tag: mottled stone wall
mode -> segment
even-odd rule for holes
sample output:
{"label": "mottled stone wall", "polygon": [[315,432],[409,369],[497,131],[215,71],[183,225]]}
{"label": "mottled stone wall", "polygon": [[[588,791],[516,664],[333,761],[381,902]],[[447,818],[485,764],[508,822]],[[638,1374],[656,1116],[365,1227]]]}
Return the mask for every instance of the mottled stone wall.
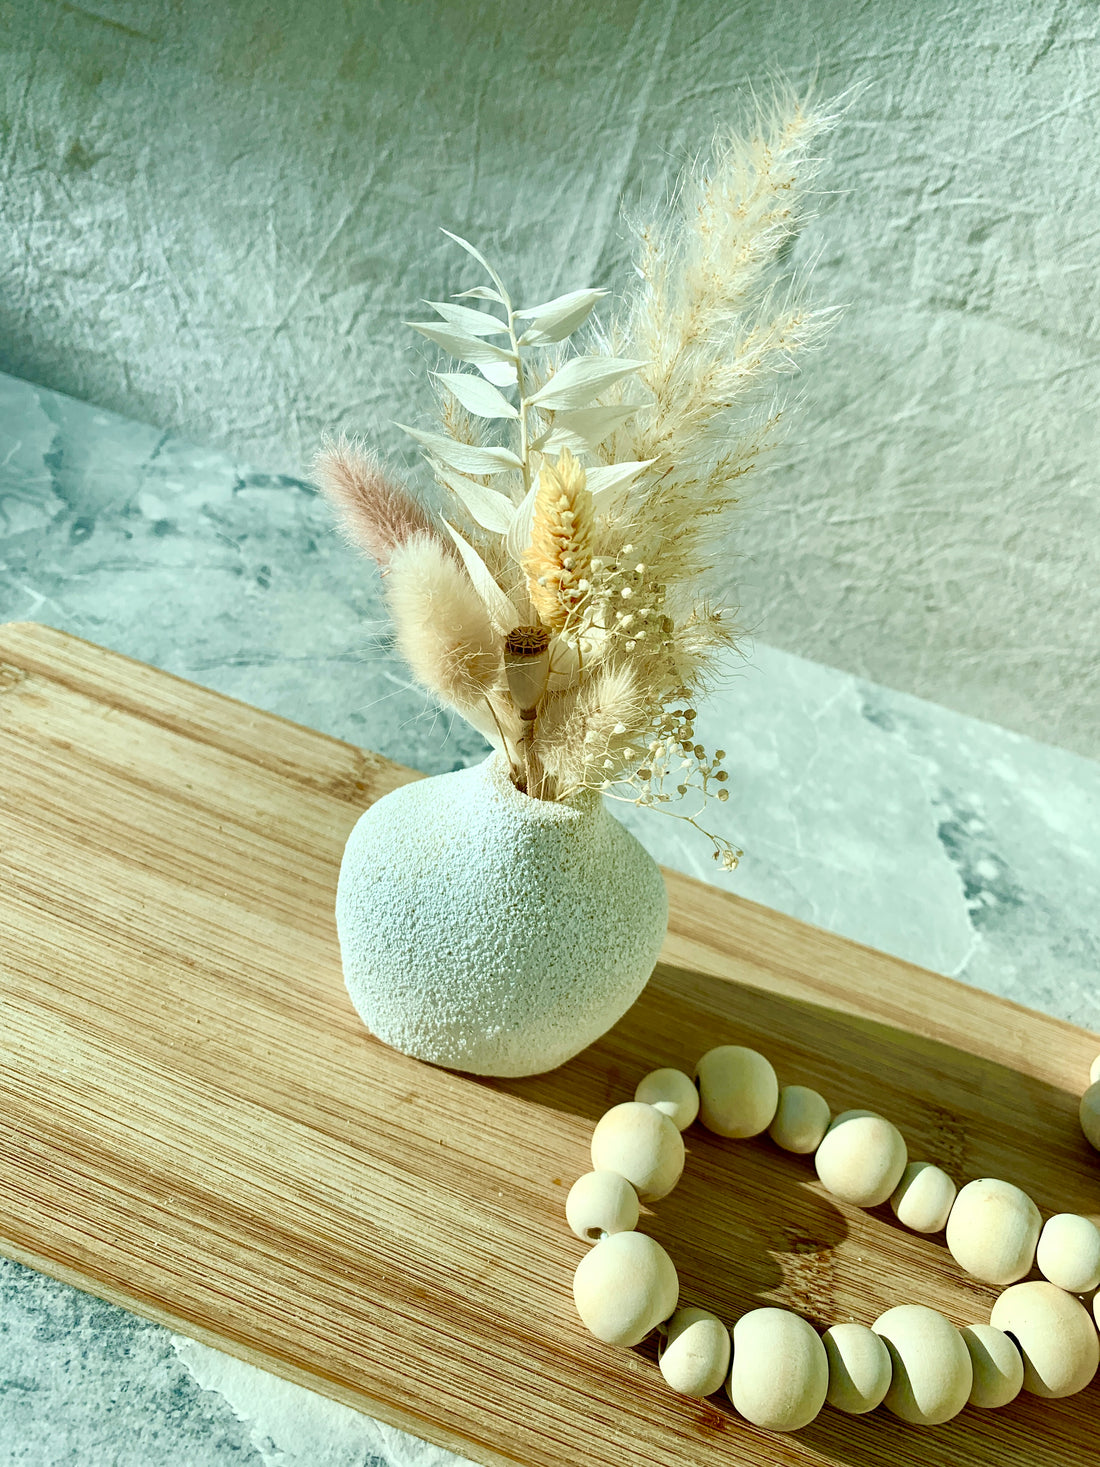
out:
{"label": "mottled stone wall", "polygon": [[525,296],[622,279],[627,260],[617,201],[659,192],[748,86],[776,71],[828,93],[867,83],[829,145],[828,197],[794,253],[796,264],[815,259],[818,295],[847,305],[843,320],[803,374],[804,406],[776,468],[760,480],[730,560],[732,591],[761,639],[1082,752],[1100,754],[1100,580],[1098,300],[1100,13],[1091,0],[869,0],[853,4],[641,0],[475,3],[440,0],[301,5],[12,0],[0,6],[0,368],[236,452],[269,470],[300,474],[323,427],[364,429],[413,462],[390,422],[427,406],[421,345],[399,325],[418,299],[469,283],[462,259],[436,230],[441,223],[486,243]]}

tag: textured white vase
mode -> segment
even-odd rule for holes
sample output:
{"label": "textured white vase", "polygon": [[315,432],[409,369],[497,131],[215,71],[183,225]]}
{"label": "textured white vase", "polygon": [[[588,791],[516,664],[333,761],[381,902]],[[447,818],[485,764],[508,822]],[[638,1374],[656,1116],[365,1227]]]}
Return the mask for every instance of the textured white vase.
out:
{"label": "textured white vase", "polygon": [[373,1034],[399,1051],[436,1064],[483,1075],[516,1076],[540,1073],[562,1064],[607,1031],[633,1003],[650,976],[667,928],[667,894],[659,868],[638,841],[610,814],[599,792],[585,792],[571,804],[536,800],[514,789],[502,754],[493,754],[481,765],[405,785],[381,798],[358,820],[345,847],[338,887],[336,915],[346,982],[354,1007]]}

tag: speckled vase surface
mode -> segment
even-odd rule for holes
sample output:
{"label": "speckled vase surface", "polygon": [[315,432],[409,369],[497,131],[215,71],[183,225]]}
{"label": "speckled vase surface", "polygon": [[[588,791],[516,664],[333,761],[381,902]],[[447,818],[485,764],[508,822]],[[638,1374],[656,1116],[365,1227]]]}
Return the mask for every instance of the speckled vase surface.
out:
{"label": "speckled vase surface", "polygon": [[540,1073],[560,1065],[605,1033],[634,1002],[652,972],[667,926],[667,893],[659,868],[641,844],[610,814],[599,792],[585,792],[572,803],[541,802],[514,789],[504,757],[495,753],[480,765],[405,785],[381,798],[359,819],[346,844],[338,886],[336,915],[346,982],[354,1007],[373,1034],[400,1051],[435,1064],[483,1075],[516,1076]]}

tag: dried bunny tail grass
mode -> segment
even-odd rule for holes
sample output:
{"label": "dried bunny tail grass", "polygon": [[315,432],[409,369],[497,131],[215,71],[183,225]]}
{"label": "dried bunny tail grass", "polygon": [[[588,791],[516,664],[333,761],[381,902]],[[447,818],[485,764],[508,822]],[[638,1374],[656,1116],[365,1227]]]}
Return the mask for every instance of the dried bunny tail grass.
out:
{"label": "dried bunny tail grass", "polygon": [[587,488],[585,470],[568,449],[562,449],[556,464],[545,458],[540,469],[539,488],[535,500],[530,544],[523,557],[529,597],[543,623],[559,631],[565,628],[573,610],[585,595],[582,583],[589,574],[594,523],[593,497]]}
{"label": "dried bunny tail grass", "polygon": [[483,603],[466,574],[434,535],[416,534],[393,550],[385,583],[386,594],[395,626],[397,645],[419,683],[464,714],[490,696],[503,680],[502,651]]}
{"label": "dried bunny tail grass", "polygon": [[584,679],[580,686],[549,699],[540,719],[534,745],[545,770],[557,780],[560,799],[581,788],[600,785],[642,753],[634,748],[650,724],[654,711],[633,667],[624,662],[603,664]]}
{"label": "dried bunny tail grass", "polygon": [[335,443],[326,443],[315,457],[312,467],[312,477],[337,514],[342,532],[349,543],[367,552],[383,568],[387,567],[395,549],[416,535],[434,537],[442,544],[424,510],[408,495],[388,478],[374,455],[342,434]]}

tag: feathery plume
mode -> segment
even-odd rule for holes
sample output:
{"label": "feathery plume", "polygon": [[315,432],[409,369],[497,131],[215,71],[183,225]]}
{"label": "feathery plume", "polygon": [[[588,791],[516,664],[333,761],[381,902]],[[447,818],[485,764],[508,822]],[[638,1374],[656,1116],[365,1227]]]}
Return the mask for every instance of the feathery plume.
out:
{"label": "feathery plume", "polygon": [[644,738],[650,719],[646,689],[640,682],[636,670],[627,662],[602,664],[577,687],[549,700],[537,727],[533,750],[547,773],[557,781],[560,798],[580,788],[601,785],[643,751],[635,746]]}
{"label": "feathery plume", "polygon": [[396,643],[418,680],[463,714],[493,695],[503,678],[502,651],[482,601],[466,573],[434,534],[417,533],[393,549],[385,582],[386,594],[396,629]]}
{"label": "feathery plume", "polygon": [[523,558],[530,598],[543,623],[560,632],[585,593],[584,585],[590,568],[594,511],[592,496],[586,487],[586,472],[568,448],[562,449],[556,464],[544,458],[534,506],[530,544]]}
{"label": "feathery plume", "polygon": [[351,544],[369,554],[383,569],[387,567],[394,549],[416,535],[437,535],[423,509],[388,477],[373,454],[364,451],[358,443],[342,434],[336,443],[324,446],[316,456],[312,468],[313,478],[337,514],[344,537]]}
{"label": "feathery plume", "polygon": [[[705,802],[730,799],[723,754],[696,743],[694,695],[712,683],[742,634],[727,606],[728,518],[742,496],[741,482],[776,438],[783,406],[774,384],[830,317],[805,305],[798,280],[784,287],[781,252],[804,217],[802,203],[819,167],[812,145],[835,119],[782,95],[768,116],[759,111],[744,134],[719,133],[710,159],[689,167],[663,217],[637,227],[636,280],[606,331],[590,316],[607,291],[586,286],[537,305],[515,306],[501,276],[470,242],[451,235],[492,280],[431,306],[440,319],[407,323],[457,362],[454,371],[436,372],[442,433],[406,427],[453,503],[444,520],[458,552],[372,458],[344,439],[318,456],[315,473],[351,539],[387,568],[386,587],[401,648],[418,680],[507,752],[514,786],[538,798],[567,801],[589,790],[658,810],[694,791],[703,804],[695,814],[675,814],[696,828]],[[731,870],[740,853],[723,837],[709,834],[715,859]],[[588,321],[585,346],[565,344]]]}

